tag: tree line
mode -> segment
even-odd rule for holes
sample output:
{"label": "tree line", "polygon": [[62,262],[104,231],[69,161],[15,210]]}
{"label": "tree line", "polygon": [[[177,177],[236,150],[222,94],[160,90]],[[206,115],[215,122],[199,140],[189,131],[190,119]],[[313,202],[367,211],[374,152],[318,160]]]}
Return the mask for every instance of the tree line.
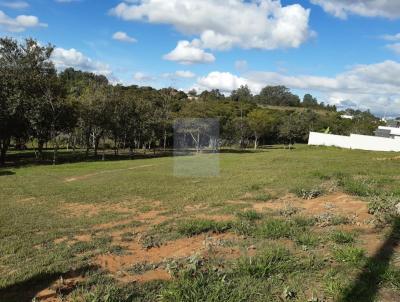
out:
{"label": "tree line", "polygon": [[41,46],[34,38],[19,42],[11,38],[0,38],[0,165],[5,163],[7,151],[11,148],[22,149],[28,144],[34,147],[35,155],[38,160],[42,159],[45,146],[49,143],[53,150],[53,162],[57,162],[57,153],[60,147],[67,145],[73,148],[84,148],[87,156],[92,152],[97,156],[100,150],[112,149],[117,155],[120,149],[128,150],[133,155],[136,149],[165,149],[173,146],[173,124],[176,119],[212,118],[219,120],[219,146],[258,147],[263,144],[307,142],[309,131],[330,131],[337,134],[350,134],[348,133],[371,134],[380,121],[369,112],[353,111],[355,118],[351,120],[341,119],[336,107],[321,103],[310,94],[306,94],[302,100],[285,86],[267,86],[257,95],[253,95],[247,86],[243,86],[226,96],[218,90],[204,91],[199,94],[193,90],[187,93],[171,88],[155,89],[151,87],[112,85],[105,76],[68,68],[61,72],[57,71],[51,59],[54,45]]}

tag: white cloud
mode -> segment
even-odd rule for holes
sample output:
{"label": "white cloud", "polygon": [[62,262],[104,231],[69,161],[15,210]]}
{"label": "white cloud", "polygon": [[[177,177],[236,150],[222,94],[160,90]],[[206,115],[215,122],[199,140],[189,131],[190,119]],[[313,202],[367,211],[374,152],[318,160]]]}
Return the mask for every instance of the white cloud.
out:
{"label": "white cloud", "polygon": [[24,1],[1,1],[0,4],[0,6],[6,7],[12,9],[24,9],[29,7],[29,3],[28,3]]}
{"label": "white cloud", "polygon": [[391,35],[387,34],[382,36],[383,39],[389,41],[400,41],[400,33],[396,33],[398,34]]}
{"label": "white cloud", "polygon": [[95,61],[73,48],[69,49],[57,48],[53,51],[52,59],[57,69],[62,70],[70,67],[81,70],[103,75],[112,78],[112,72],[109,65],[98,61]]}
{"label": "white cloud", "polygon": [[22,32],[29,28],[42,27],[47,27],[47,24],[43,23],[39,21],[38,17],[34,16],[20,15],[15,18],[10,17],[0,10],[0,28],[4,28],[6,31],[13,32]]}
{"label": "white cloud", "polygon": [[180,71],[176,71],[175,74],[177,77],[184,78],[194,78],[196,76],[193,72],[189,71],[188,71],[178,70]]}
{"label": "white cloud", "polygon": [[127,33],[119,31],[113,34],[113,39],[116,40],[123,42],[134,43],[138,41],[135,38],[131,37],[127,34]]}
{"label": "white cloud", "polygon": [[155,80],[155,77],[152,76],[142,72],[137,72],[133,75],[133,79],[138,82],[149,82]]}
{"label": "white cloud", "polygon": [[239,77],[230,73],[222,72],[212,72],[206,76],[198,79],[197,84],[200,89],[219,89],[225,92],[229,92],[243,85],[248,85],[253,92],[258,93],[265,85],[284,85],[292,89],[296,89],[319,94],[323,96],[323,101],[340,106],[344,105],[343,101],[352,101],[360,109],[369,109],[378,114],[384,114],[386,111],[395,114],[400,114],[400,77],[400,63],[395,61],[388,60],[380,63],[367,65],[358,65],[345,72],[339,74],[334,77],[324,77],[308,75],[304,75],[290,76],[274,72],[253,72],[247,73],[245,77]]}
{"label": "white cloud", "polygon": [[321,6],[326,12],[331,14],[339,18],[345,19],[350,14],[358,15],[366,17],[383,17],[392,19],[400,17],[400,0],[311,0],[311,3]]}
{"label": "white cloud", "polygon": [[310,11],[297,4],[282,6],[280,1],[270,0],[258,0],[254,1],[236,0],[223,1],[217,0],[135,0],[130,4],[123,2],[111,10],[112,14],[124,20],[141,21],[158,24],[172,24],[180,33],[198,36],[200,42],[197,48],[224,50],[234,47],[263,49],[292,48],[297,48],[309,38],[312,33],[308,25]]}
{"label": "white cloud", "polygon": [[207,89],[218,89],[224,92],[230,92],[238,88],[243,85],[247,85],[254,91],[259,91],[261,87],[257,87],[258,84],[249,80],[245,78],[239,77],[228,72],[219,72],[215,71],[210,73],[205,77],[199,78],[197,82],[202,88]]}
{"label": "white cloud", "polygon": [[186,65],[198,63],[211,63],[215,61],[214,55],[205,51],[200,47],[200,43],[197,39],[191,42],[187,41],[179,41],[175,49],[170,52],[162,57],[166,60],[178,62]]}
{"label": "white cloud", "polygon": [[385,47],[392,51],[396,53],[396,54],[400,54],[400,43],[394,43],[392,44],[385,45],[387,46]]}

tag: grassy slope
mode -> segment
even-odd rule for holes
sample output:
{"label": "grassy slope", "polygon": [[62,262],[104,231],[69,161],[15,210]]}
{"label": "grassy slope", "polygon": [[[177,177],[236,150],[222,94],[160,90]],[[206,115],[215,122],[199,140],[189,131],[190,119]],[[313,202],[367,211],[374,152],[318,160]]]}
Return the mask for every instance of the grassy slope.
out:
{"label": "grassy slope", "polygon": [[[58,238],[79,233],[93,225],[121,219],[118,215],[105,212],[90,218],[72,218],[65,214],[63,203],[111,204],[126,200],[140,199],[160,201],[173,212],[179,212],[183,205],[203,203],[211,205],[241,197],[254,188],[268,188],[279,196],[298,188],[314,188],[327,179],[348,177],[354,179],[361,177],[366,180],[362,183],[353,184],[348,189],[367,190],[371,187],[377,195],[390,192],[400,197],[399,160],[378,161],[377,158],[397,156],[397,154],[342,150],[331,148],[312,148],[300,146],[295,150],[271,150],[254,153],[231,153],[216,155],[220,157],[220,176],[208,178],[182,177],[173,177],[174,158],[164,158],[128,161],[80,163],[55,166],[33,166],[6,170],[15,174],[0,172],[0,202],[0,289],[26,280],[39,274],[67,272],[72,267],[79,267],[87,263],[87,258],[76,256],[80,251],[93,248],[106,250],[110,248],[105,240],[100,239],[91,246],[75,246],[69,249],[64,245],[56,245],[52,242]],[[86,175],[86,179],[67,183],[64,179]],[[34,249],[40,245],[46,245],[48,249]]]}

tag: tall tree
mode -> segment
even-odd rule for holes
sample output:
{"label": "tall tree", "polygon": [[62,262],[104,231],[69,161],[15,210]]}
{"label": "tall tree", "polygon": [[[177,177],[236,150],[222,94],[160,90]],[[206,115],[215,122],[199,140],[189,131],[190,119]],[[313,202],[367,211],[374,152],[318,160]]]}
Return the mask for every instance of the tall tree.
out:
{"label": "tall tree", "polygon": [[0,131],[0,165],[5,164],[5,158],[11,142],[11,138],[22,134],[26,122],[24,114],[24,106],[23,95],[21,91],[23,84],[21,77],[25,71],[22,68],[23,52],[22,48],[17,41],[10,38],[0,38]]}
{"label": "tall tree", "polygon": [[300,106],[300,100],[298,96],[291,93],[287,87],[283,86],[267,86],[262,89],[260,93],[256,98],[257,102],[261,104],[267,105],[282,106]]}
{"label": "tall tree", "polygon": [[273,115],[271,115],[271,113],[264,109],[256,109],[252,111],[247,115],[247,122],[251,131],[253,132],[254,138],[254,149],[257,149],[258,147],[260,137],[261,137],[268,134],[272,131],[275,121]]}

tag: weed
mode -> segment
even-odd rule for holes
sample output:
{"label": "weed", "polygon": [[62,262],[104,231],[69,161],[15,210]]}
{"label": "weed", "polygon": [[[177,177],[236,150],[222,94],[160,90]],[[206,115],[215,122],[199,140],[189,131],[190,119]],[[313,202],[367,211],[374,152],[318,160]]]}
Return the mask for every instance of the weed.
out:
{"label": "weed", "polygon": [[352,233],[341,231],[334,231],[330,236],[332,241],[339,244],[345,244],[354,243],[355,239],[354,238],[354,234]]}
{"label": "weed", "polygon": [[357,266],[361,264],[365,259],[365,252],[363,249],[355,247],[349,246],[345,247],[336,248],[333,253],[334,257],[338,262],[342,262]]}
{"label": "weed", "polygon": [[188,220],[178,223],[177,228],[178,233],[185,236],[192,236],[208,232],[222,233],[228,231],[232,226],[232,222],[218,222],[202,219],[198,220]]}
{"label": "weed", "polygon": [[259,193],[261,194],[257,194],[254,198],[256,201],[260,201],[265,202],[273,199],[273,198],[270,194],[266,193]]}
{"label": "weed", "polygon": [[254,210],[247,210],[243,212],[239,212],[235,215],[239,217],[238,218],[250,221],[260,220],[262,218],[262,214],[261,214]]}
{"label": "weed", "polygon": [[272,248],[262,252],[261,254],[255,257],[245,257],[238,260],[236,266],[236,271],[242,274],[246,274],[258,278],[267,278],[274,274],[281,273],[289,272],[294,270],[297,266],[297,262],[295,258],[290,254],[289,250],[284,248],[278,247],[276,248]]}
{"label": "weed", "polygon": [[316,219],[313,217],[299,216],[297,216],[293,218],[294,223],[299,227],[310,227],[315,225],[316,223]]}
{"label": "weed", "polygon": [[308,200],[317,198],[318,197],[322,195],[323,195],[323,191],[321,189],[317,188],[306,189],[304,188],[298,188],[294,190],[293,191],[293,192],[297,197]]}
{"label": "weed", "polygon": [[271,239],[288,238],[293,234],[294,228],[292,224],[288,221],[279,219],[269,219],[263,224],[259,227],[258,232],[260,236]]}
{"label": "weed", "polygon": [[302,232],[295,236],[295,241],[298,245],[308,247],[316,247],[320,241],[320,239],[316,236],[308,232]]}

